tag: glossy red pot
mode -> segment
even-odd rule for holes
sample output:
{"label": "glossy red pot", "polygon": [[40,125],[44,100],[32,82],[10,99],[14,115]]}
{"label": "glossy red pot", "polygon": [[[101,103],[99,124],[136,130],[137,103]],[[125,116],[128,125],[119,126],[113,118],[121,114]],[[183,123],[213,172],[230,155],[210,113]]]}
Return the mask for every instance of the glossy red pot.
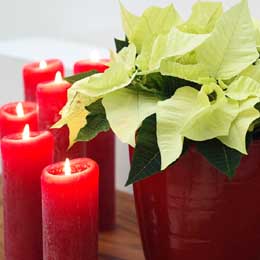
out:
{"label": "glossy red pot", "polygon": [[260,260],[260,140],[250,145],[249,156],[243,158],[233,181],[229,181],[226,177],[208,163],[204,157],[192,148],[173,165],[164,171],[140,182],[134,184],[134,192],[137,212],[145,256],[147,260],[256,260]]}

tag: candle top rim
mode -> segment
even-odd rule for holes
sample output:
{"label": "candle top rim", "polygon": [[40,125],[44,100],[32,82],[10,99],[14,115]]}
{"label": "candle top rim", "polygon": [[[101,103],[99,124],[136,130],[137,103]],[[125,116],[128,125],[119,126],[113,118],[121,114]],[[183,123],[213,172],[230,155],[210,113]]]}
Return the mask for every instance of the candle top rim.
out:
{"label": "candle top rim", "polygon": [[37,86],[37,91],[40,91],[44,89],[50,89],[50,90],[54,88],[64,89],[65,88],[67,89],[71,87],[71,83],[70,83],[67,81],[63,79],[61,82],[55,82],[55,80],[46,81],[44,82],[40,82]]}
{"label": "candle top rim", "polygon": [[96,64],[108,65],[109,61],[110,62],[112,61],[108,58],[101,58],[96,61],[97,60],[93,60],[90,58],[85,58],[87,59],[82,59],[75,62],[74,67],[77,64],[85,63]]}
{"label": "candle top rim", "polygon": [[71,174],[69,175],[65,175],[64,171],[64,167],[65,161],[57,162],[46,167],[45,166],[44,173],[45,175],[50,178],[60,180],[64,178],[75,178],[76,176],[85,175],[89,174],[91,172],[98,167],[96,162],[93,160],[89,158],[83,157],[85,158],[78,158],[70,160]]}
{"label": "candle top rim", "polygon": [[[0,108],[2,114],[6,115],[10,117],[16,118],[22,120],[26,117],[30,115],[35,114],[37,111],[37,105],[35,102],[27,101],[14,101],[16,102],[11,102],[4,105]],[[16,112],[16,107],[18,103],[21,103],[23,107],[24,112],[24,116],[19,118]]]}
{"label": "candle top rim", "polygon": [[49,131],[45,130],[43,131],[30,131],[30,135],[29,139],[23,139],[23,132],[15,133],[7,135],[2,138],[2,142],[9,143],[17,144],[18,143],[22,143],[33,142],[38,140],[47,136],[52,136],[52,135]]}
{"label": "candle top rim", "polygon": [[24,65],[23,70],[29,70],[37,72],[43,72],[51,70],[58,65],[63,65],[62,61],[60,59],[56,59],[55,58],[51,59],[47,59],[43,60],[47,63],[47,67],[45,68],[40,68],[39,63],[40,65],[40,61],[35,61]]}

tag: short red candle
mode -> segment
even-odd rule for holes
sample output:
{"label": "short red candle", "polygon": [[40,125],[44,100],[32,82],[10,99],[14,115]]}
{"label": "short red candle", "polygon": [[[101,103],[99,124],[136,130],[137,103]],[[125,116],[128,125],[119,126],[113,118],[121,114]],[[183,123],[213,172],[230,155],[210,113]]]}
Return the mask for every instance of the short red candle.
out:
{"label": "short red candle", "polygon": [[[113,229],[115,226],[115,140],[113,132],[109,131],[110,132],[101,133],[94,139],[86,143],[86,153],[88,157],[92,158],[98,162],[100,168],[99,191],[99,227],[100,231],[105,231]],[[105,71],[109,67],[104,63],[109,63],[110,59],[102,59],[98,61],[87,60],[83,60],[79,61],[74,64],[74,74],[96,70],[101,73]],[[104,146],[106,147],[104,150]]]}
{"label": "short red candle", "polygon": [[51,59],[41,62],[36,62],[29,64],[25,65],[23,68],[23,72],[24,90],[25,100],[30,101],[36,101],[36,88],[39,83],[53,80],[57,71],[60,71],[63,76],[64,72],[64,68],[63,64],[60,60],[56,59]]}
{"label": "short red candle", "polygon": [[108,64],[110,60],[108,59],[101,59],[97,61],[94,61],[90,59],[84,59],[86,60],[81,60],[76,62],[74,65],[74,73],[76,74],[86,72],[93,70],[95,70],[101,73],[103,73],[108,67],[109,66],[105,64]]}
{"label": "short red candle", "polygon": [[[25,124],[29,124],[31,130],[34,131],[38,130],[37,113],[37,107],[36,103],[30,102],[13,102],[5,105],[1,107],[0,112],[0,134],[1,138],[6,135],[21,132],[23,131]],[[22,114],[22,115],[17,114],[17,109],[18,103],[21,103],[23,113]]]}
{"label": "short red candle", "polygon": [[1,144],[3,175],[3,196],[4,218],[4,238],[5,260],[42,260],[42,222],[41,199],[41,191],[40,178],[43,168],[53,162],[53,151],[54,141],[52,135],[46,131],[44,132],[31,132],[29,139],[22,139],[21,134],[15,134],[3,137]]}
{"label": "short red candle", "polygon": [[42,177],[42,201],[43,223],[43,250],[44,260],[96,260],[98,259],[97,253],[98,249],[98,181],[99,170],[95,161],[87,158],[75,159],[71,161],[71,174],[67,175],[64,174],[64,163],[60,162],[49,166],[44,169]]}
{"label": "short red candle", "polygon": [[67,91],[71,84],[61,78],[61,74],[57,73],[55,78],[56,79],[45,83],[38,84],[37,89],[37,98],[39,113],[38,111],[39,128],[42,130],[50,130],[53,135],[55,139],[55,144],[54,161],[56,162],[64,160],[68,157],[71,159],[81,157],[85,155],[85,147],[84,143],[75,143],[68,151],[69,141],[69,131],[67,125],[59,129],[49,129],[54,123],[56,123],[61,117],[59,113],[67,101]]}

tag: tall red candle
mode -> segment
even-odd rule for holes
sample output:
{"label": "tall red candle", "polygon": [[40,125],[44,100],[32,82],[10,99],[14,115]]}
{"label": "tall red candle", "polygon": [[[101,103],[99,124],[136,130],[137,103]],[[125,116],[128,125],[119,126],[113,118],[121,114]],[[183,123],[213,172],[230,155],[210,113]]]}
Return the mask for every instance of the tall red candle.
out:
{"label": "tall red candle", "polygon": [[49,129],[49,128],[60,119],[60,111],[67,102],[67,91],[71,84],[66,81],[62,79],[61,73],[57,72],[54,80],[44,83],[38,84],[37,89],[37,99],[39,112],[38,116],[39,122],[39,127],[42,131],[48,129],[50,130],[53,135],[55,139],[55,144],[54,161],[56,162],[64,160],[68,157],[71,159],[80,157],[84,157],[85,153],[85,147],[84,143],[80,142],[75,144],[68,150],[67,149],[69,145],[69,131],[67,126],[63,126],[62,128],[58,129]]}
{"label": "tall red candle", "polygon": [[[99,226],[101,231],[112,230],[115,226],[115,140],[113,132],[109,131],[104,133],[99,134],[96,138],[86,143],[86,153],[88,157],[92,158],[98,162],[100,168],[99,191]],[[107,59],[92,61],[94,60],[83,60],[79,61],[74,64],[74,74],[85,72],[92,70],[96,70],[101,73],[105,71],[109,67],[105,64],[110,61]],[[104,146],[106,147],[104,150]]]}
{"label": "tall red candle", "polygon": [[63,64],[60,60],[56,59],[49,59],[49,60],[28,64],[23,67],[23,72],[24,90],[25,100],[30,101],[36,101],[36,88],[39,83],[48,81],[53,80],[57,71],[60,71],[63,76],[64,72],[64,68]]}
{"label": "tall red candle", "polygon": [[37,107],[36,103],[30,102],[13,102],[2,106],[0,109],[0,137],[14,133],[22,132],[26,124],[29,124],[31,130],[34,131],[38,130],[37,113]]}
{"label": "tall red candle", "polygon": [[24,132],[24,136],[20,133],[3,137],[1,144],[3,175],[3,196],[4,218],[4,238],[5,260],[42,260],[42,223],[41,200],[41,191],[40,178],[43,168],[51,163],[53,159],[53,149],[54,143],[52,135],[46,131],[44,132]]}
{"label": "tall red candle", "polygon": [[95,161],[87,158],[75,159],[71,161],[71,171],[64,169],[64,163],[60,162],[49,166],[44,169],[42,177],[42,201],[43,223],[43,250],[44,260],[97,260],[98,242],[98,179],[99,171],[98,166]]}

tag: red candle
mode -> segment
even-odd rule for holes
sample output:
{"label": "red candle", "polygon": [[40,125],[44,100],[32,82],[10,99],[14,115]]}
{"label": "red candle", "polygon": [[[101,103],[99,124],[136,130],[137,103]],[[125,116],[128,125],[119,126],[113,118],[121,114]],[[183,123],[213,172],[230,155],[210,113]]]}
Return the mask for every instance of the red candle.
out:
{"label": "red candle", "polygon": [[96,161],[99,165],[100,170],[99,187],[99,225],[100,231],[112,230],[115,226],[115,163],[115,137],[113,131],[111,131],[101,133],[94,139],[87,143],[87,156],[91,158]]}
{"label": "red candle", "polygon": [[53,149],[54,143],[52,135],[48,132],[29,132],[29,127],[27,124],[23,133],[19,133],[6,136],[2,139],[1,146],[2,154],[3,180],[3,196],[4,218],[4,236],[5,260],[42,260],[42,223],[41,200],[41,191],[40,178],[43,168],[51,163],[53,158]]}
{"label": "red candle", "polygon": [[87,71],[95,70],[101,73],[102,73],[108,68],[107,64],[108,64],[110,60],[108,59],[93,60],[89,59],[84,59],[86,60],[81,60],[76,62],[74,65],[74,73],[76,74],[84,72],[89,72]]}
{"label": "red candle", "polygon": [[[86,152],[87,156],[94,159],[99,165],[101,174],[99,180],[99,227],[101,231],[112,230],[115,226],[115,140],[114,135],[111,131],[99,134],[96,138],[86,143]],[[96,59],[85,60],[79,61],[74,64],[74,74],[96,70],[101,73],[105,71],[109,67],[104,64],[109,62],[108,58],[99,60],[94,57],[92,57]],[[106,149],[103,149],[105,145]]]}
{"label": "red candle", "polygon": [[32,101],[36,101],[36,88],[39,83],[48,81],[53,80],[57,71],[60,71],[63,76],[64,72],[64,68],[63,64],[60,60],[54,59],[44,61],[31,63],[24,66],[23,69],[24,90],[25,96],[25,100]]}
{"label": "red candle", "polygon": [[84,143],[75,143],[68,151],[67,149],[69,145],[69,131],[67,125],[59,129],[49,129],[54,123],[56,123],[61,117],[59,113],[67,101],[67,91],[71,84],[66,81],[62,79],[62,74],[58,71],[55,76],[55,80],[50,81],[45,83],[38,84],[37,89],[37,99],[39,112],[38,116],[39,122],[39,129],[44,130],[48,129],[50,130],[53,135],[55,139],[55,144],[54,161],[56,162],[64,160],[68,157],[72,159],[72,158],[76,158],[81,157],[85,155],[85,147]]}
{"label": "red candle", "polygon": [[14,102],[5,105],[1,107],[0,112],[0,134],[1,138],[6,135],[8,135],[14,133],[22,132],[24,128],[25,124],[29,124],[31,130],[35,131],[38,130],[37,115],[37,108],[36,103],[30,102]]}
{"label": "red candle", "polygon": [[42,201],[43,223],[43,252],[44,260],[97,260],[98,240],[98,217],[97,213],[98,209],[98,179],[99,171],[98,166],[95,161],[87,158],[81,158],[70,161],[71,167],[66,163],[60,162],[49,166],[44,169],[42,177]]}

